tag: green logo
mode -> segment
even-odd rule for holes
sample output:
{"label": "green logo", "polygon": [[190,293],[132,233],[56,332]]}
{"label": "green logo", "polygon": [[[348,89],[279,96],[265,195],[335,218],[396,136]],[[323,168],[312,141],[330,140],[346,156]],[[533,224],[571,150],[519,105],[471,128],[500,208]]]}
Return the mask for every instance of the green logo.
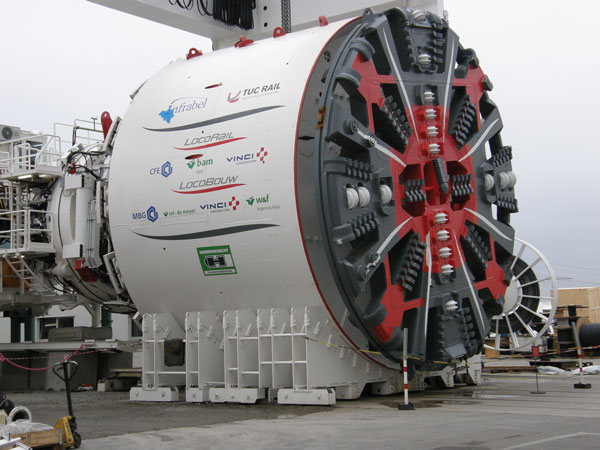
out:
{"label": "green logo", "polygon": [[190,170],[191,169],[209,166],[213,166],[213,160],[211,159],[197,159],[187,162],[187,165]]}
{"label": "green logo", "polygon": [[270,193],[265,196],[257,197],[251,196],[250,198],[246,199],[246,201],[251,207],[254,203],[261,204],[270,203],[269,197]]}
{"label": "green logo", "polygon": [[233,274],[237,274],[237,270],[232,255],[229,244],[224,246],[197,248],[198,257],[205,276],[209,276]]}
{"label": "green logo", "polygon": [[190,216],[196,214],[196,209],[184,210],[178,209],[180,210],[176,210],[166,211],[162,213],[165,217],[174,218],[172,217]]}

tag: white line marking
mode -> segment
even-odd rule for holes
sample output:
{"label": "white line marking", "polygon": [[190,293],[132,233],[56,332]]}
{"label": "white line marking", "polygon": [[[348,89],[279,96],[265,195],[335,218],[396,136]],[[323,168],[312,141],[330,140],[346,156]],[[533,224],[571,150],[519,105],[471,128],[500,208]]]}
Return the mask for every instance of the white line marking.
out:
{"label": "white line marking", "polygon": [[458,241],[455,234],[454,238],[458,255],[461,262],[461,266],[464,272],[470,290],[473,297],[473,302],[476,306],[481,322],[482,327],[485,322],[484,322],[477,295],[476,294],[468,273],[466,267]]}
{"label": "white line marking", "polygon": [[375,139],[375,143],[373,144],[374,148],[390,157],[400,164],[404,167],[406,167],[406,165],[400,158],[395,155],[389,150],[382,146],[376,139],[376,138],[365,133],[360,130],[359,129],[357,133],[358,133],[360,137],[370,142],[372,137]]}
{"label": "white line marking", "polygon": [[483,134],[466,155],[465,155],[458,161],[461,162],[467,158],[476,151],[481,144],[487,137],[491,132],[495,124],[501,120],[499,119],[495,119],[487,128]]}
{"label": "white line marking", "polygon": [[444,100],[443,114],[443,126],[446,130],[446,116],[447,106],[449,99],[449,95],[450,83],[453,72],[452,67],[452,63],[454,60],[454,53],[455,41],[456,40],[452,39],[452,45],[450,54],[446,56],[449,60],[449,64],[450,68],[448,70],[448,77],[446,83],[446,88]]}
{"label": "white line marking", "polygon": [[428,312],[430,297],[431,278],[432,270],[432,257],[430,241],[430,233],[428,233],[426,237],[426,245],[427,243],[426,252],[426,263],[428,267],[428,273],[426,293],[425,304],[425,309],[424,330],[423,328],[425,339],[427,338]]}
{"label": "white line marking", "polygon": [[397,83],[400,85],[401,90],[401,94],[403,97],[404,102],[409,112],[413,126],[414,133],[418,142],[419,140],[418,132],[412,109],[411,104],[408,98],[407,92],[402,79],[394,57],[393,57],[390,45],[388,41],[386,32],[383,29],[383,35],[386,48],[390,57],[390,61],[393,67]]}
{"label": "white line marking", "polygon": [[590,436],[600,436],[600,433],[578,432],[580,433],[576,433],[558,436],[530,442],[509,447],[502,449],[503,450],[511,450],[523,448],[528,447],[539,444],[553,441],[563,439],[579,436],[589,435]]}
{"label": "white line marking", "polygon": [[412,218],[411,217],[398,226],[394,231],[390,233],[384,242],[379,248],[376,252],[377,257],[376,257],[375,261],[368,263],[366,267],[368,274],[371,268],[376,267],[380,263],[381,259],[381,254],[385,248],[393,238]]}
{"label": "white line marking", "polygon": [[377,254],[380,255],[381,253],[397,233],[411,220],[412,220],[412,217],[406,220],[401,224],[388,236],[384,242],[377,251]]}
{"label": "white line marking", "polygon": [[507,240],[511,240],[510,238],[503,233],[486,218],[478,213],[465,207],[465,211],[471,213],[497,233],[503,238]]}

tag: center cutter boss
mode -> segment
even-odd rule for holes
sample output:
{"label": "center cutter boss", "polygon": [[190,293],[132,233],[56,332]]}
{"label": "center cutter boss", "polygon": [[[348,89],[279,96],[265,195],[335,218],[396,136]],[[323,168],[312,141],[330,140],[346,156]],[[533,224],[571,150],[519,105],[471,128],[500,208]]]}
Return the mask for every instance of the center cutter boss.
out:
{"label": "center cutter boss", "polygon": [[[146,82],[135,95],[124,119],[113,126],[106,150],[111,155],[107,205],[114,288],[128,294],[144,317],[144,358],[143,387],[132,391],[132,398],[151,400],[175,399],[174,388],[158,394],[162,386],[186,385],[188,401],[254,401],[273,391],[280,402],[301,402],[293,392],[335,387],[336,398],[357,398],[367,383],[374,383],[379,394],[401,391],[398,376],[403,354],[403,329],[409,330],[407,346],[411,375],[447,370],[480,353],[489,334],[496,349],[519,349],[528,346],[549,327],[553,317],[540,313],[545,298],[532,268],[543,266],[557,291],[553,273],[541,254],[523,242],[516,247],[510,217],[517,209],[511,148],[501,144],[501,116],[488,94],[492,87],[472,50],[463,48],[446,21],[429,12],[396,8],[379,15],[367,9],[362,17],[289,34],[279,31],[271,38],[174,62]],[[185,340],[185,355],[167,341]],[[58,220],[68,217],[58,202]],[[81,165],[97,163],[98,156],[81,161]]]}

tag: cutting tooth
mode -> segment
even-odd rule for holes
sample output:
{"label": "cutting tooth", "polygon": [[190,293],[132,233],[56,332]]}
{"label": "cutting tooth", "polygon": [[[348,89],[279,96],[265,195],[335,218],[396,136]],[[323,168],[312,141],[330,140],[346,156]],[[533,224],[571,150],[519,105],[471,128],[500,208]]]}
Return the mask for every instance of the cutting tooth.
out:
{"label": "cutting tooth", "polygon": [[452,312],[457,310],[458,308],[458,303],[454,300],[450,300],[445,303],[445,310],[448,312]]}
{"label": "cutting tooth", "polygon": [[439,213],[435,215],[434,218],[435,223],[439,224],[443,224],[447,222],[448,220],[448,215],[445,213]]}
{"label": "cutting tooth", "polygon": [[438,241],[445,241],[449,239],[450,237],[450,232],[446,230],[441,230],[437,232],[437,237]]}
{"label": "cutting tooth", "polygon": [[452,265],[448,264],[444,265],[442,265],[441,269],[441,273],[445,275],[450,275],[454,272],[454,268]]}
{"label": "cutting tooth", "polygon": [[422,10],[415,10],[412,14],[415,21],[422,22],[426,19],[426,13]]}
{"label": "cutting tooth", "polygon": [[430,91],[425,91],[423,94],[423,98],[425,102],[432,102],[435,100],[435,96],[434,92]]}
{"label": "cutting tooth", "polygon": [[438,144],[432,143],[434,144],[429,144],[429,152],[431,156],[435,156],[440,153],[441,149],[440,145]]}
{"label": "cutting tooth", "polygon": [[427,65],[431,64],[432,58],[431,60],[431,55],[430,55],[426,53],[421,53],[423,54],[418,55],[418,63],[422,65]]}
{"label": "cutting tooth", "polygon": [[447,258],[451,256],[451,249],[448,247],[443,247],[439,249],[439,254],[441,258]]}
{"label": "cutting tooth", "polygon": [[431,126],[427,127],[427,135],[430,137],[437,137],[439,133],[438,127],[434,126]]}

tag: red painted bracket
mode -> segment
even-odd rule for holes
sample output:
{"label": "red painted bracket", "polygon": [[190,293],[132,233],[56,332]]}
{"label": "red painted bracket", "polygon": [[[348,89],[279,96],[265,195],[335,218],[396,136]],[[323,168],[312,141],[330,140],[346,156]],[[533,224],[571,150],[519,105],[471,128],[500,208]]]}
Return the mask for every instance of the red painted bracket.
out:
{"label": "red painted bracket", "polygon": [[190,60],[191,59],[202,55],[203,54],[202,51],[199,50],[195,48],[190,48],[186,56],[186,60]]}
{"label": "red painted bracket", "polygon": [[76,259],[74,265],[75,269],[78,273],[82,280],[86,282],[95,282],[99,279],[92,270],[84,266],[84,259]]}
{"label": "red painted bracket", "polygon": [[246,38],[246,36],[242,35],[241,37],[240,35],[240,40],[233,45],[237,48],[242,48],[251,44],[254,43],[254,40]]}
{"label": "red painted bracket", "polygon": [[273,32],[273,38],[276,38],[281,37],[286,35],[286,34],[285,30],[281,27],[276,27]]}

